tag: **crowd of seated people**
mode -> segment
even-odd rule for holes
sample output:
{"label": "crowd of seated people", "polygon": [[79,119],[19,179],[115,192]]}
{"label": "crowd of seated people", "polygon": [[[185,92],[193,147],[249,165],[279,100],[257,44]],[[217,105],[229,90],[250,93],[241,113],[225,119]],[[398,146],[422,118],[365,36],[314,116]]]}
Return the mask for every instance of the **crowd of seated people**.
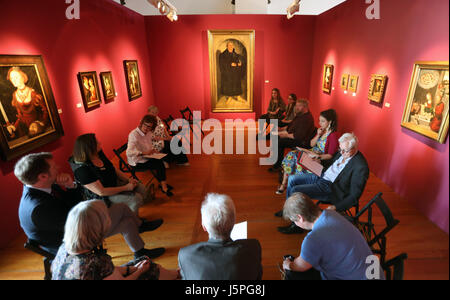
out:
{"label": "crowd of seated people", "polygon": [[[139,217],[139,207],[145,203],[147,192],[144,185],[117,169],[104,153],[96,136],[92,133],[79,136],[75,142],[73,153],[69,160],[75,177],[61,172],[51,153],[27,154],[16,163],[14,173],[24,186],[19,209],[20,223],[28,238],[56,256],[52,264],[52,279],[106,279],[145,280],[168,279],[203,280],[258,280],[262,279],[261,246],[257,239],[231,240],[230,235],[236,220],[236,209],[230,196],[212,193],[207,195],[201,206],[202,227],[209,235],[210,240],[181,248],[178,255],[179,270],[168,270],[151,260],[164,254],[165,248],[146,249],[140,234],[158,229],[163,223],[162,219],[148,221]],[[284,209],[275,215],[291,221],[289,226],[278,228],[281,233],[299,233],[309,230],[302,247],[301,255],[296,258],[289,256],[284,259],[283,266],[286,279],[364,279],[365,259],[371,252],[360,233],[338,213],[349,208],[357,202],[364,189],[369,172],[366,160],[358,150],[358,140],[354,134],[347,133],[338,138],[336,112],[331,109],[321,112],[319,119],[319,129],[315,128],[307,99],[298,99],[294,93],[290,95],[287,110],[278,89],[274,89],[266,120],[275,118],[283,123],[278,128],[278,161],[269,171],[283,170],[283,180],[276,194],[286,193]],[[172,160],[181,165],[189,165],[186,155],[172,153],[170,148],[171,138],[161,121],[156,107],[150,107],[149,113],[142,118],[137,128],[133,129],[128,136],[127,158],[130,165],[139,170],[154,170],[161,192],[168,196],[173,196],[173,187],[167,183],[166,169]],[[102,246],[104,239],[121,233],[135,258],[124,266],[115,266]],[[299,152],[306,152],[325,166],[320,176],[310,172],[298,162]],[[331,247],[322,246],[343,238],[336,256],[330,255]],[[321,210],[311,199],[324,199],[331,205],[325,210]],[[166,153],[165,160],[150,157],[158,153]],[[285,157],[285,149],[291,149]]]}

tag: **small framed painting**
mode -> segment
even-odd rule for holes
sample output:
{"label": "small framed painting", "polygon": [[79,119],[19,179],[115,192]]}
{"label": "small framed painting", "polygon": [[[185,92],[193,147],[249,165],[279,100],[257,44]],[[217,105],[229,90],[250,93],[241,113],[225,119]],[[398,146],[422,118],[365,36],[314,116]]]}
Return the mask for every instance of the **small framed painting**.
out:
{"label": "small framed painting", "polygon": [[104,98],[105,102],[113,100],[116,96],[116,93],[114,84],[112,76],[112,72],[108,71],[109,72],[101,72],[100,75],[100,79]]}
{"label": "small framed painting", "polygon": [[380,103],[383,101],[383,97],[384,97],[387,80],[387,76],[383,75],[376,74],[372,74],[371,77],[369,89],[368,99],[375,102]]}
{"label": "small framed painting", "polygon": [[348,88],[349,91],[355,93],[357,92],[359,77],[358,75],[351,75],[349,79]]}
{"label": "small framed painting", "polygon": [[345,90],[349,89],[348,88],[348,83],[350,75],[348,74],[344,74],[341,79],[341,88]]}
{"label": "small framed painting", "polygon": [[448,61],[442,62],[437,61],[435,62],[416,62],[414,66],[408,94],[402,118],[401,126],[444,144],[447,135],[449,124],[449,65]]}
{"label": "small framed painting", "polygon": [[142,96],[142,93],[140,79],[138,64],[137,60],[126,60],[122,63],[124,63],[124,69],[127,87],[128,95],[130,101],[134,100]]}
{"label": "small framed painting", "polygon": [[324,65],[323,76],[323,81],[322,88],[323,92],[330,94],[332,89],[332,82],[333,78],[334,66],[330,64],[326,64]]}
{"label": "small framed painting", "polygon": [[99,106],[100,106],[101,100],[98,83],[96,71],[90,71],[88,72],[82,72],[78,73],[78,79],[81,93],[85,110],[85,111],[89,111]]}

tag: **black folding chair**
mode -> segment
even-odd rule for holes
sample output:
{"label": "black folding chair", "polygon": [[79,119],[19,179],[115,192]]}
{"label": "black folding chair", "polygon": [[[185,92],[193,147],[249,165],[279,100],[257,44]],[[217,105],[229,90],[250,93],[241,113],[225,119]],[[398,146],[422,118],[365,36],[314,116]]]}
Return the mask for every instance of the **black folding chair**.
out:
{"label": "black folding chair", "polygon": [[[386,237],[387,233],[393,229],[399,222],[399,220],[395,219],[391,211],[385,202],[382,198],[382,193],[380,192],[366,204],[366,206],[353,218],[353,222],[357,228],[358,228],[365,238],[369,246],[374,254],[380,254],[380,262],[382,266],[385,263],[386,251]],[[374,203],[378,207],[384,218],[386,224],[384,228],[380,230],[375,229],[376,224],[373,223],[373,207]],[[363,221],[359,220],[362,215],[366,213],[367,211],[367,220]]]}
{"label": "black folding chair", "polygon": [[[180,112],[182,116],[189,124],[192,131],[194,132],[193,129],[194,122],[193,118],[193,114],[190,108],[187,106],[185,109],[181,110],[180,111]],[[197,124],[200,128],[200,130],[203,137],[204,135],[204,133],[201,127],[201,124]]]}
{"label": "black folding chair", "polygon": [[[163,119],[163,123],[164,122],[169,133],[171,137],[173,137],[179,133],[180,131],[179,129],[175,131],[172,131],[170,130],[172,122],[175,120],[172,115],[170,115],[165,119]],[[184,138],[188,141],[190,145],[192,145],[189,138],[188,138],[184,136],[182,137]]]}
{"label": "black folding chair", "polygon": [[153,170],[145,169],[140,169],[132,166],[128,164],[126,160],[122,157],[123,153],[127,150],[128,143],[126,143],[117,149],[113,149],[113,151],[118,158],[119,162],[119,168],[122,172],[126,173],[130,173],[133,178],[139,181],[140,181],[136,174],[138,172],[145,172],[149,171],[153,175],[150,179],[145,185],[147,189],[149,198],[154,199],[155,197],[155,186],[152,182],[155,177],[156,179],[155,173]]}
{"label": "black folding chair", "polygon": [[51,253],[43,249],[42,248],[36,241],[28,239],[24,245],[24,249],[25,248],[38,254],[44,257],[43,260],[45,276],[44,275],[44,280],[51,280],[52,276],[51,271],[51,263],[55,257],[56,256]]}
{"label": "black folding chair", "polygon": [[163,121],[165,124],[169,134],[173,137],[174,136],[179,132],[179,130],[175,131],[171,131],[170,128],[171,128],[171,124],[174,120],[173,116],[171,115],[170,115],[165,119],[163,119]]}
{"label": "black folding chair", "polygon": [[[358,218],[357,216],[359,212],[359,198],[358,200],[354,205],[349,208],[339,212],[346,217],[349,221],[354,222]],[[315,200],[318,200],[317,205],[323,204],[327,204],[331,205],[332,204],[328,199],[328,197],[323,197],[325,198],[319,198]],[[353,208],[355,212],[353,213],[352,214],[352,210]]]}
{"label": "black folding chair", "polygon": [[382,266],[383,270],[385,271],[386,279],[387,280],[403,280],[404,274],[404,262],[407,258],[407,253],[403,253],[385,262]]}

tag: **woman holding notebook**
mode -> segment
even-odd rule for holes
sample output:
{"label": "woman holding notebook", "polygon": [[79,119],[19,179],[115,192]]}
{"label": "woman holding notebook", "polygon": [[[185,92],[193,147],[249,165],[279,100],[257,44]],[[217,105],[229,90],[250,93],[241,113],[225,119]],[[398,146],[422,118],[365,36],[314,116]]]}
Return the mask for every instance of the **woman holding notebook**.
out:
{"label": "woman holding notebook", "polygon": [[331,159],[338,150],[339,146],[337,130],[337,115],[335,109],[328,109],[320,113],[319,120],[319,128],[315,137],[311,141],[311,149],[298,148],[288,153],[283,160],[282,164],[283,172],[283,179],[281,184],[275,194],[281,194],[285,191],[287,184],[289,175],[298,174],[304,172],[309,172],[299,162],[300,154],[299,156],[301,150],[316,160],[319,161]]}

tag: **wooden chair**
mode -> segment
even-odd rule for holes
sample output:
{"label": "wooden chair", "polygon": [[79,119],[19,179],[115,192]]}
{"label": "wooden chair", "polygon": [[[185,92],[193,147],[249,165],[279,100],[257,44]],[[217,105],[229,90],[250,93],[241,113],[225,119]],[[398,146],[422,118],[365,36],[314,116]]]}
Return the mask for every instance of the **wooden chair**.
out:
{"label": "wooden chair", "polygon": [[44,280],[51,280],[52,276],[51,271],[51,263],[55,257],[56,256],[51,253],[43,249],[41,245],[39,245],[36,241],[28,239],[24,245],[24,249],[25,248],[38,254],[44,257],[43,260],[45,276],[44,275]]}

